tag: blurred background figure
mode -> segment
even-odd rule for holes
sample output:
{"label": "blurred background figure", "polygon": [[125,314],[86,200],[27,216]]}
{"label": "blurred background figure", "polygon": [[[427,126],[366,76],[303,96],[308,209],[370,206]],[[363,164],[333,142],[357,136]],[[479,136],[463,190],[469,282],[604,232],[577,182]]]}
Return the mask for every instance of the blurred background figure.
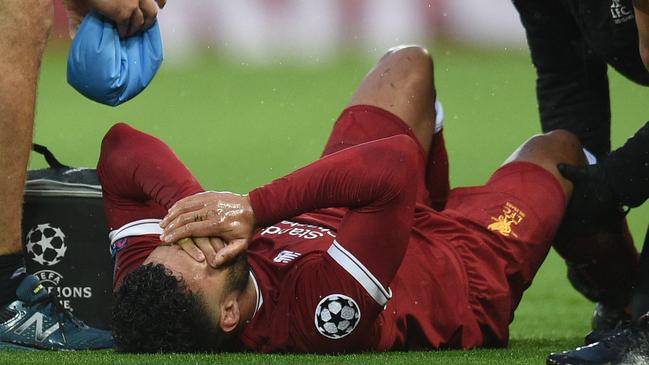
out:
{"label": "blurred background figure", "polygon": [[[194,0],[190,1],[171,1],[167,6],[172,10],[159,15],[165,45],[166,61],[173,64],[181,64],[192,59],[196,53],[216,53],[253,63],[269,63],[281,58],[293,58],[306,63],[323,62],[350,48],[358,49],[378,55],[391,46],[403,43],[419,43],[426,44],[433,40],[444,38],[484,47],[495,46],[523,46],[526,40],[517,15],[510,2],[502,0],[486,2],[479,0],[454,1],[444,0],[324,0],[315,2],[306,0]],[[67,31],[62,9],[57,9],[57,20],[54,33],[61,35]]]}

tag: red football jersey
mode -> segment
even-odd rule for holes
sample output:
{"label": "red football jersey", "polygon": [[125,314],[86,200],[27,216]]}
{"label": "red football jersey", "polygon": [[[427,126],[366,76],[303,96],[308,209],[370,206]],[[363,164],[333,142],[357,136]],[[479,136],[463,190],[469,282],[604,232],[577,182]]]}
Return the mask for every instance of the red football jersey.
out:
{"label": "red football jersey", "polygon": [[319,352],[330,353],[354,351],[451,347],[468,348],[482,345],[482,332],[470,304],[468,282],[461,260],[449,243],[459,236],[472,234],[468,229],[441,215],[416,199],[422,196],[420,186],[411,181],[423,168],[424,159],[412,137],[398,135],[358,145],[330,154],[311,164],[250,193],[250,198],[258,225],[265,227],[253,239],[249,249],[250,260],[264,304],[239,337],[248,349],[265,352]]}
{"label": "red football jersey", "polygon": [[[245,328],[240,338],[247,349],[265,352],[343,352],[369,350],[417,349],[451,347],[474,347],[481,344],[482,337],[474,315],[469,308],[467,282],[457,255],[443,242],[444,235],[435,240],[429,233],[414,229],[401,266],[394,276],[389,287],[385,287],[375,278],[380,274],[369,271],[363,262],[367,260],[388,262],[394,259],[389,253],[374,252],[371,258],[353,256],[336,237],[335,225],[341,220],[345,209],[327,209],[315,213],[307,214],[266,227],[254,237],[249,250],[249,261],[257,281],[258,293],[263,301],[253,320]],[[423,223],[437,218],[437,224],[458,232],[455,222],[445,219],[426,207],[418,206],[416,217]],[[340,315],[347,308],[349,319]]]}
{"label": "red football jersey", "polygon": [[[342,143],[332,142],[343,150],[332,150],[319,160],[249,194],[259,228],[249,246],[249,260],[258,294],[256,312],[239,337],[246,348],[262,351],[323,352],[329,353],[371,350],[438,348],[464,348],[506,345],[513,312],[548,251],[551,239],[561,221],[565,200],[561,186],[547,170],[527,162],[509,163],[498,170],[484,186],[452,190],[443,213],[430,209],[421,174],[425,158],[414,138],[404,133],[346,147],[351,141],[349,125],[339,121],[333,135],[339,130]],[[115,278],[117,286],[125,275],[137,267],[159,243],[157,222],[177,199],[203,190],[189,172],[161,141],[119,124],[104,139],[98,172],[103,184],[106,216],[112,228],[111,239],[116,255]],[[358,115],[368,117],[365,124],[356,119],[352,125],[364,132],[390,130],[376,125],[381,119],[364,109]]]}

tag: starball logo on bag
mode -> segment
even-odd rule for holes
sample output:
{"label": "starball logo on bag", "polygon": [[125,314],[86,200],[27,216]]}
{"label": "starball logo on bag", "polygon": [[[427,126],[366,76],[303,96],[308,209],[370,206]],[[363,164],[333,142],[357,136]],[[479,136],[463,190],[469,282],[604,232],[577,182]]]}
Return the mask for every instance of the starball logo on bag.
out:
{"label": "starball logo on bag", "polygon": [[[54,226],[50,223],[38,224],[29,230],[26,236],[26,249],[28,257],[42,267],[50,267],[58,265],[62,263],[68,248],[66,244],[66,236],[61,228]],[[73,310],[70,304],[70,298],[92,298],[92,287],[62,286],[64,279],[63,275],[52,269],[42,269],[33,273],[41,280],[41,282],[49,291],[56,290],[61,303],[67,309]]]}
{"label": "starball logo on bag", "polygon": [[49,222],[44,224],[40,224],[30,230],[27,235],[26,240],[26,247],[29,257],[40,265],[47,266],[52,266],[58,263],[64,258],[67,247],[65,243],[65,235],[61,229],[57,227],[53,227]]}

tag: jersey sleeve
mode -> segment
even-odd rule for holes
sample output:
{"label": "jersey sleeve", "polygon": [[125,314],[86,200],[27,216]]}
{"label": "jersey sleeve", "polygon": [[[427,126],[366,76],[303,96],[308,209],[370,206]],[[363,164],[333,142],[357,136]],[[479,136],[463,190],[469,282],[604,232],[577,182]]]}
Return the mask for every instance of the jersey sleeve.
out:
{"label": "jersey sleeve", "polygon": [[345,207],[349,209],[343,218],[334,241],[328,252],[335,262],[356,279],[379,303],[385,304],[390,295],[387,289],[401,263],[407,247],[412,224],[417,188],[412,180],[422,173],[423,165],[416,140],[404,135],[399,135],[354,146],[327,156],[282,178],[250,192],[250,200],[259,226],[264,226],[317,209],[331,207]]}
{"label": "jersey sleeve", "polygon": [[623,204],[636,207],[644,203],[649,197],[649,121],[640,130],[621,147],[614,151],[602,162],[608,179],[613,190],[620,199]]}

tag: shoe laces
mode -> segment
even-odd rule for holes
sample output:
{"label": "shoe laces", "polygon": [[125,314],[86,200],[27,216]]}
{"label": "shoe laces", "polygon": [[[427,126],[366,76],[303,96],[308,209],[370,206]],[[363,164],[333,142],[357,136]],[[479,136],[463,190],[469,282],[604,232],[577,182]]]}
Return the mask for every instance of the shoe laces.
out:
{"label": "shoe laces", "polygon": [[56,319],[63,334],[65,334],[65,330],[69,323],[73,323],[72,324],[77,327],[84,327],[85,323],[74,316],[69,309],[65,308],[61,303],[58,296],[54,291],[50,291],[46,296],[35,304],[39,303],[44,306],[50,305],[51,311],[50,313],[52,317],[56,318]]}

